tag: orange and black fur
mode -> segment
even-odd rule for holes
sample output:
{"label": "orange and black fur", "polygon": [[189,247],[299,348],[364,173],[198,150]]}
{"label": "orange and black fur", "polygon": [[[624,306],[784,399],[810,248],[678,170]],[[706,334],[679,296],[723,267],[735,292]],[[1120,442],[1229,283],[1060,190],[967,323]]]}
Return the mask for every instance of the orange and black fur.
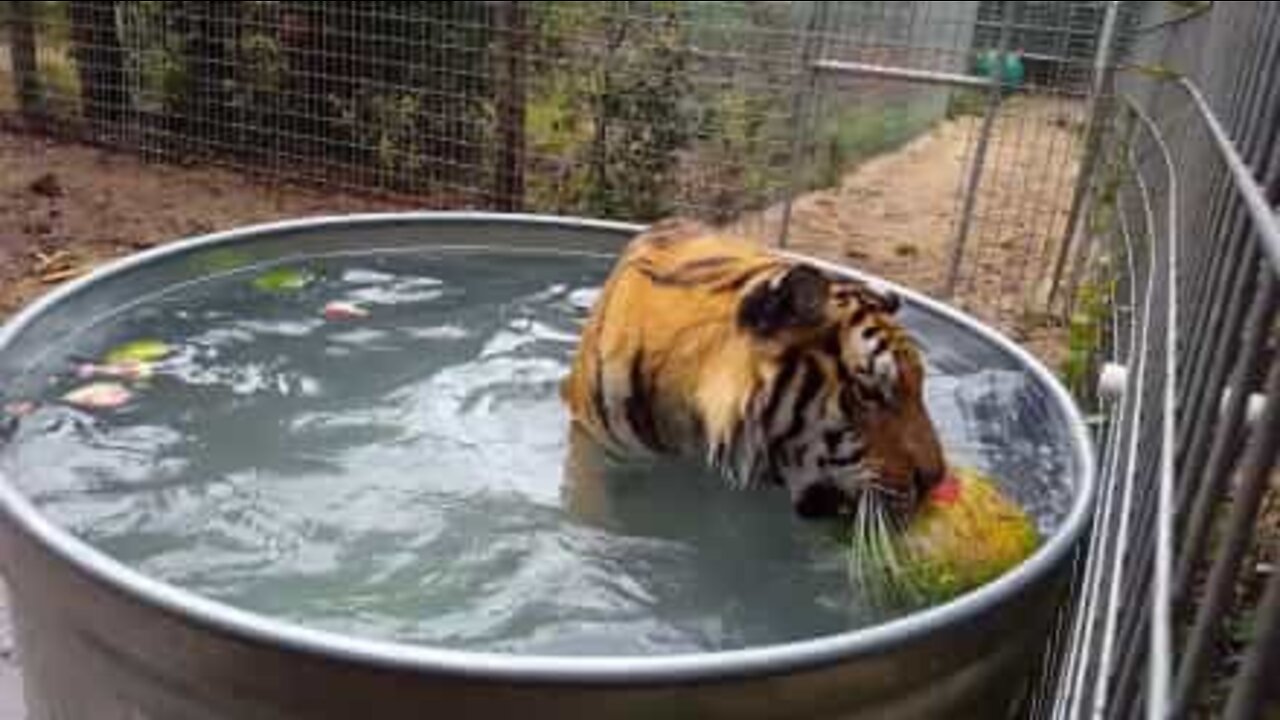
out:
{"label": "orange and black fur", "polygon": [[796,512],[805,517],[826,517],[848,512],[863,491],[877,493],[896,508],[908,509],[945,474],[943,452],[923,401],[924,366],[918,348],[894,317],[899,304],[896,296],[684,221],[670,221],[654,226],[631,242],[606,282],[585,326],[574,363],[561,389],[575,427],[612,455],[624,457],[678,456],[706,462],[735,486],[778,485],[787,489]]}

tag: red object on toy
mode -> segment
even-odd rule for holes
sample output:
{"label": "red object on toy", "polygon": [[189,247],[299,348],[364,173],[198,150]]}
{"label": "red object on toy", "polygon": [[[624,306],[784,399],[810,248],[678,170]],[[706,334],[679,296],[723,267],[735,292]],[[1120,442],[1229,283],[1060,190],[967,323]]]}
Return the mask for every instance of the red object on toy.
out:
{"label": "red object on toy", "polygon": [[947,504],[954,503],[959,499],[961,491],[961,484],[959,479],[953,474],[949,473],[947,477],[930,491],[929,497],[932,501]]}

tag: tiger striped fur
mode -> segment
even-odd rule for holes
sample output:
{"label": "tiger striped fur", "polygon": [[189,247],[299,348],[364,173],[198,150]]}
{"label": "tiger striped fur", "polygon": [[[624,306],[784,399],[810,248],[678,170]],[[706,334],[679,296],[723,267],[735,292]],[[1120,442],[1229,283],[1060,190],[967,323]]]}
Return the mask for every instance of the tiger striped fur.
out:
{"label": "tiger striped fur", "polygon": [[676,455],[705,462],[736,486],[779,485],[787,489],[796,512],[805,517],[826,517],[850,511],[862,491],[878,492],[895,507],[909,510],[945,473],[943,452],[923,401],[924,365],[918,348],[894,317],[900,303],[894,295],[718,233],[686,220],[658,224],[631,241],[607,280],[588,319],[562,395],[575,425],[608,452],[623,457]]}

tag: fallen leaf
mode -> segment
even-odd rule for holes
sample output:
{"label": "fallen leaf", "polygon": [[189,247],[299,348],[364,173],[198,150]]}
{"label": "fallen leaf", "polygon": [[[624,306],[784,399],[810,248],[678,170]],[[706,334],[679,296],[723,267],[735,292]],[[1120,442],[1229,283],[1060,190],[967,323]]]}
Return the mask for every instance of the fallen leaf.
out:
{"label": "fallen leaf", "polygon": [[52,284],[57,283],[74,278],[84,273],[84,268],[71,267],[66,269],[49,272],[40,276],[40,282],[47,284]]}
{"label": "fallen leaf", "polygon": [[78,370],[78,376],[83,379],[91,379],[97,377],[105,377],[132,380],[144,380],[150,378],[154,373],[153,365],[148,362],[137,360],[124,360],[124,361],[102,364],[85,363]]}
{"label": "fallen leaf", "polygon": [[162,359],[171,353],[171,348],[167,343],[156,339],[141,339],[128,342],[115,347],[104,356],[105,364],[118,366],[130,363],[152,363]]}
{"label": "fallen leaf", "polygon": [[355,319],[364,318],[370,316],[368,311],[352,303],[341,301],[333,301],[326,304],[323,309],[323,314],[326,319],[332,320]]}
{"label": "fallen leaf", "polygon": [[4,406],[4,413],[12,417],[20,418],[30,415],[36,411],[37,407],[36,403],[29,401],[18,401],[9,403]]}
{"label": "fallen leaf", "polygon": [[293,291],[301,289],[311,282],[312,276],[304,271],[292,268],[277,268],[257,277],[253,282],[254,286],[260,290],[271,292]]}
{"label": "fallen leaf", "polygon": [[45,272],[63,265],[70,260],[70,254],[63,250],[58,250],[51,253],[46,253],[37,249],[33,254],[37,262],[37,272]]}
{"label": "fallen leaf", "polygon": [[110,409],[119,407],[127,403],[132,397],[132,393],[121,384],[112,382],[99,382],[86,385],[69,392],[63,396],[63,400],[70,404],[85,408],[98,409]]}

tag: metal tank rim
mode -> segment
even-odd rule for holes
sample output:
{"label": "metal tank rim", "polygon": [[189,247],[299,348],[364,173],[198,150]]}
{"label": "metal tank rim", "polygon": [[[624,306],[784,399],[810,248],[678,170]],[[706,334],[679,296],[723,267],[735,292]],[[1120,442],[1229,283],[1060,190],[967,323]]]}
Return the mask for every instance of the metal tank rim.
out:
{"label": "metal tank rim", "polygon": [[[792,642],[733,650],[654,656],[537,656],[461,650],[362,638],[311,628],[233,607],[150,577],[106,555],[48,519],[0,473],[0,510],[18,529],[79,572],[142,603],[175,614],[190,623],[281,648],[332,660],[414,673],[516,682],[631,686],[712,681],[797,671],[876,655],[946,627],[961,624],[1016,596],[1021,589],[1059,569],[1088,526],[1095,493],[1095,468],[1090,437],[1077,407],[1065,388],[1038,360],[1000,333],[969,316],[917,292],[837,264],[786,251],[791,256],[894,290],[908,303],[966,328],[1013,356],[1039,381],[1067,416],[1077,471],[1072,505],[1061,525],[1029,559],[994,581],[950,601],[876,626]],[[552,226],[634,234],[644,225],[562,216],[476,212],[413,211],[320,216],[250,225],[176,241],[110,262],[44,295],[0,327],[0,355],[30,326],[62,301],[120,273],[192,251],[281,232],[358,225],[376,226],[389,221],[419,223],[426,227],[439,222]]]}

